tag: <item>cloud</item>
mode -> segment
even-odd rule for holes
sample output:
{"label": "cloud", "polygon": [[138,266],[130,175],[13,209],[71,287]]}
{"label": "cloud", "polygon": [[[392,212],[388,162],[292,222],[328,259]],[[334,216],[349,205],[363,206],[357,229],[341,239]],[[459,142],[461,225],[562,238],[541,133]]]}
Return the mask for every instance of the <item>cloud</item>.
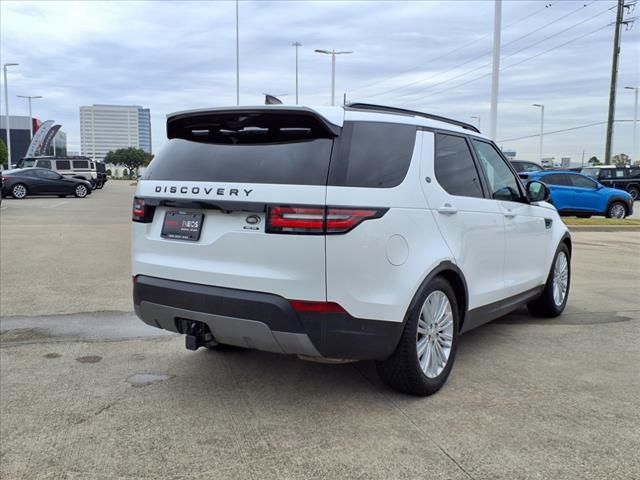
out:
{"label": "cloud", "polygon": [[[444,2],[426,1],[384,2],[240,1],[240,40],[241,102],[247,104],[262,103],[262,92],[285,93],[284,102],[293,102],[295,93],[293,41],[300,41],[300,99],[305,104],[327,104],[330,100],[331,57],[314,53],[314,48],[354,50],[354,54],[337,57],[336,97],[346,92],[348,98],[420,109],[469,121],[471,116],[481,115],[484,131],[488,128],[493,17],[493,1]],[[46,96],[34,103],[34,114],[43,119],[53,118],[64,125],[71,151],[79,149],[79,106],[96,103],[137,104],[151,108],[154,151],[164,143],[164,117],[171,111],[235,103],[235,2],[4,2],[0,3],[3,61],[21,63],[9,73],[11,113],[26,114],[26,103],[14,97],[18,94]],[[539,132],[539,111],[530,104],[545,103],[547,131],[606,120],[613,30],[614,1],[543,1],[503,2],[503,42],[498,139],[514,138]],[[545,137],[545,155],[581,157],[582,151],[601,157],[604,149],[604,128],[596,127]],[[640,84],[640,26],[623,32],[619,86]],[[631,122],[617,125],[614,151],[631,151]],[[621,89],[618,96],[617,118],[630,119],[633,114],[633,93]],[[505,143],[526,158],[537,158],[537,139]]]}

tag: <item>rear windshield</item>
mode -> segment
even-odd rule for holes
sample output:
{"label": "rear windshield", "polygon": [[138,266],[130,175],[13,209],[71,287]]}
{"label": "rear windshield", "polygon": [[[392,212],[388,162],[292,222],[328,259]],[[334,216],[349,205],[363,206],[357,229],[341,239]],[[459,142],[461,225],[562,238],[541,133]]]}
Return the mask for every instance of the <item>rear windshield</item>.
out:
{"label": "rear windshield", "polygon": [[243,183],[261,183],[311,185],[326,185],[333,140],[328,138],[318,138],[305,141],[247,144],[224,144],[202,143],[175,138],[168,142],[154,158],[145,172],[142,178],[146,180],[201,181]]}
{"label": "rear windshield", "polygon": [[595,179],[599,178],[598,177],[598,169],[594,168],[583,168],[581,171],[581,173]]}
{"label": "rear windshield", "polygon": [[406,176],[413,153],[416,131],[416,126],[376,122],[345,122],[339,136],[334,141],[334,132],[329,131],[316,119],[307,115],[228,115],[224,114],[182,119],[168,123],[169,141],[155,157],[143,175],[144,180],[202,181],[238,183],[258,183],[308,185],[325,185],[381,188],[394,187],[400,184]]}

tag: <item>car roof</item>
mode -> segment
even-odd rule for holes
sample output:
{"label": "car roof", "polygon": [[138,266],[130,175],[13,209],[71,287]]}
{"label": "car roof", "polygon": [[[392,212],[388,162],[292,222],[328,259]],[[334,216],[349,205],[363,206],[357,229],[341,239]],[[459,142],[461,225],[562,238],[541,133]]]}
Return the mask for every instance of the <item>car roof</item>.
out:
{"label": "car roof", "polygon": [[491,138],[480,133],[471,125],[455,120],[420,112],[376,105],[358,104],[350,104],[343,106],[322,106],[277,104],[277,105],[233,106],[224,107],[204,108],[174,112],[167,115],[167,119],[178,116],[198,113],[253,110],[260,111],[276,111],[280,110],[291,111],[303,111],[315,113],[320,116],[326,121],[341,128],[345,121],[367,121],[406,124],[427,128],[444,130],[471,135],[487,140]]}

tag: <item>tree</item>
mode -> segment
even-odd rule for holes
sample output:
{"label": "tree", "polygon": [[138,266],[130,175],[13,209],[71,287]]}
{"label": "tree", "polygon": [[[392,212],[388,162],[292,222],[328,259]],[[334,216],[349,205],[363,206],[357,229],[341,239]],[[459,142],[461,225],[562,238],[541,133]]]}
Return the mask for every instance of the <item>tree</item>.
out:
{"label": "tree", "polygon": [[139,167],[147,166],[153,157],[152,155],[139,148],[129,147],[130,148],[118,149],[107,153],[104,159],[105,163],[116,165],[122,165],[128,168],[127,175],[133,175],[134,171],[137,172]]}
{"label": "tree", "polygon": [[4,141],[0,139],[0,165],[3,165],[7,162],[8,158],[8,152],[7,147]]}
{"label": "tree", "polygon": [[629,155],[628,155],[624,153],[619,153],[621,154],[615,155],[612,158],[612,163],[617,166],[623,166],[629,164],[631,159],[630,159]]}
{"label": "tree", "polygon": [[595,166],[597,165],[601,165],[601,161],[595,156],[593,156],[588,160],[588,164]]}

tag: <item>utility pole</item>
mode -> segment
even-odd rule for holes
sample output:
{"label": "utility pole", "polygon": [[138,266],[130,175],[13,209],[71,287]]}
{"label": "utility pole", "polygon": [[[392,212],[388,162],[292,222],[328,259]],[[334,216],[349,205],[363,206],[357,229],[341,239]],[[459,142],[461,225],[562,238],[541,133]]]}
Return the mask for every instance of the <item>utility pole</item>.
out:
{"label": "utility pole", "polygon": [[295,47],[295,84],[296,90],[295,88],[296,96],[296,106],[299,102],[299,96],[298,69],[298,48],[303,45],[297,41],[291,44]]}
{"label": "utility pole", "polygon": [[5,122],[7,142],[8,158],[8,169],[12,169],[11,148],[11,129],[10,124],[9,101],[8,91],[7,74],[7,68],[11,66],[17,66],[20,64],[14,63],[7,63],[3,65],[4,82],[5,100]]}
{"label": "utility pole", "polygon": [[497,129],[497,114],[498,104],[499,82],[500,58],[501,34],[501,18],[502,0],[495,0],[494,13],[494,29],[493,56],[492,75],[491,98],[490,127],[490,137],[494,140],[496,139]]}
{"label": "utility pole", "polygon": [[332,67],[331,90],[331,105],[334,106],[335,104],[335,73],[336,55],[348,54],[352,54],[354,51],[337,51],[334,49],[330,51],[326,50],[316,49],[315,51],[316,53],[327,54],[332,56]]}
{"label": "utility pole", "polygon": [[609,104],[607,128],[605,154],[605,164],[609,165],[611,160],[613,136],[615,113],[616,87],[617,82],[618,64],[620,49],[620,32],[622,24],[626,25],[633,21],[624,21],[624,10],[626,6],[631,7],[635,2],[630,2],[627,6],[625,0],[618,0],[615,27],[612,61],[611,81],[610,88]]}

